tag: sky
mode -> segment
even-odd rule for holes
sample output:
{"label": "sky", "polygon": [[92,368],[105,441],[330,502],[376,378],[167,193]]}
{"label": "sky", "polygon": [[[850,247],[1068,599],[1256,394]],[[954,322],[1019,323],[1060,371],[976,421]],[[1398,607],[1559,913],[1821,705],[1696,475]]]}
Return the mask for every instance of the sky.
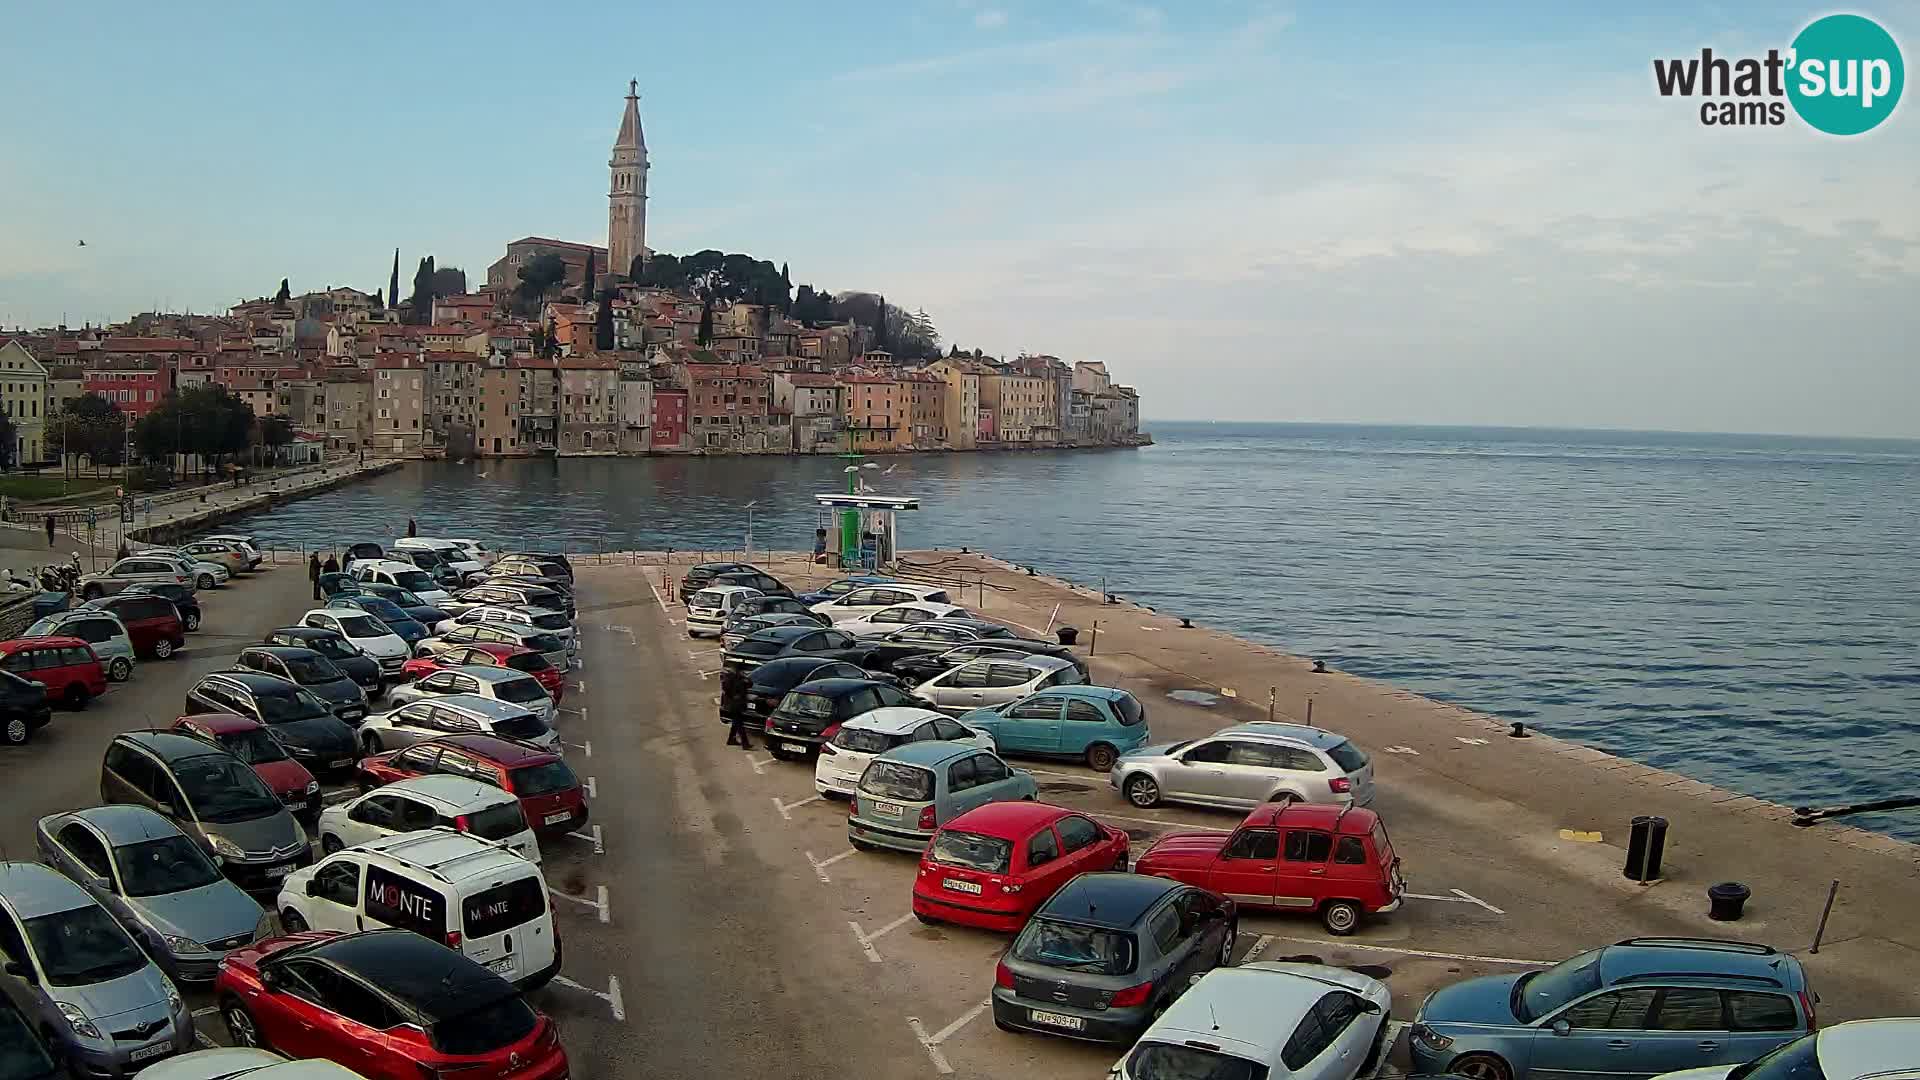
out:
{"label": "sky", "polygon": [[[395,246],[405,280],[425,253],[479,281],[509,240],[531,234],[605,244],[606,162],[629,77],[639,80],[650,161],[649,246],[676,254],[714,247],[790,264],[795,283],[872,291],[931,316],[949,345],[1099,361],[1141,393],[1146,418],[1531,425],[1920,437],[1920,102],[1909,101],[1873,134],[1838,140],[1801,127],[1703,128],[1694,103],[1657,97],[1653,58],[1765,52],[1829,9],[1777,4],[1410,4],[959,0],[532,8],[480,0],[307,6],[103,3],[10,5],[0,102],[0,326],[99,323],[151,309],[210,311],[277,288],[384,287]],[[1878,19],[1918,58],[1920,0],[1855,10]]]}

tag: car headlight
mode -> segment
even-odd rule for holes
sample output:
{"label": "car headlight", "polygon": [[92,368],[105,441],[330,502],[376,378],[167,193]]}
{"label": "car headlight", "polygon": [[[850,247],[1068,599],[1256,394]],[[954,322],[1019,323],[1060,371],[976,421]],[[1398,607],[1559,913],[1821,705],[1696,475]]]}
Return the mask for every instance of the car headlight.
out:
{"label": "car headlight", "polygon": [[163,985],[170,1010],[177,1012],[184,1007],[182,998],[172,980],[162,975]]}
{"label": "car headlight", "polygon": [[305,794],[312,795],[319,791],[320,786],[316,780],[310,780],[305,787]]}
{"label": "car headlight", "polygon": [[203,944],[191,938],[174,935],[162,935],[163,942],[168,950],[175,955],[202,954],[209,951]]}
{"label": "car headlight", "polygon": [[240,859],[245,857],[245,851],[240,846],[228,839],[217,834],[208,834],[208,840],[215,853],[224,857]]}
{"label": "car headlight", "polygon": [[101,1032],[78,1006],[55,1000],[54,1005],[66,1020],[75,1034],[79,1037],[96,1040],[104,1039]]}

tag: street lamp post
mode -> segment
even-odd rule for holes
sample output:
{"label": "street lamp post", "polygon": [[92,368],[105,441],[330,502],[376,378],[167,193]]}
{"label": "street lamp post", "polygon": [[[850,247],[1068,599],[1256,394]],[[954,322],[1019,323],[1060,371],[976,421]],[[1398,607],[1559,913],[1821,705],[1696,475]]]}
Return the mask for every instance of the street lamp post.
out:
{"label": "street lamp post", "polygon": [[753,518],[754,510],[757,505],[757,500],[751,500],[745,507],[747,514],[747,524],[745,536],[745,559],[750,562],[753,557]]}

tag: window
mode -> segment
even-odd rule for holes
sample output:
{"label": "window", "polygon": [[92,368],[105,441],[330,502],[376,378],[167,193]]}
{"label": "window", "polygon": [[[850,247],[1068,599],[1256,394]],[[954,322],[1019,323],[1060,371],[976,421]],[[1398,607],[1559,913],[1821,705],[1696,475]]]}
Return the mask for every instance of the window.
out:
{"label": "window", "polygon": [[1598,1029],[1639,1030],[1645,1027],[1647,1014],[1656,991],[1650,987],[1599,994],[1573,1005],[1556,1018],[1566,1021],[1576,1029]]}
{"label": "window", "polygon": [[946,741],[960,741],[970,738],[972,733],[962,725],[953,720],[942,719],[933,721],[929,726],[933,729],[933,738]]}
{"label": "window", "polygon": [[1027,866],[1036,867],[1050,863],[1060,856],[1060,846],[1051,829],[1045,829],[1030,838],[1027,847]]}
{"label": "window", "polygon": [[408,748],[389,760],[392,766],[412,773],[422,774],[435,771],[438,758],[442,752],[439,747],[423,747]]}
{"label": "window", "polygon": [[58,834],[59,843],[80,863],[95,874],[110,881],[112,874],[108,855],[105,847],[94,833],[84,825],[75,822],[63,827]]}
{"label": "window", "polygon": [[976,754],[972,759],[980,784],[994,783],[1008,779],[1011,774],[1009,768],[993,754]]}
{"label": "window", "polygon": [[1258,743],[1243,742],[1234,742],[1226,763],[1241,766],[1264,768],[1280,767],[1284,759],[1281,755],[1284,749]]}
{"label": "window", "polygon": [[1786,995],[1743,991],[1726,991],[1724,995],[1731,1029],[1743,1031],[1790,1031],[1798,1028],[1800,1017],[1793,1000]]}
{"label": "window", "polygon": [[949,768],[948,781],[948,791],[957,792],[972,788],[980,782],[975,767],[973,757],[967,757],[953,763]]}
{"label": "window", "polygon": [[1088,702],[1075,699],[1067,701],[1065,717],[1068,722],[1107,723],[1106,714],[1096,706]]}
{"label": "window", "polygon": [[466,934],[474,938],[488,937],[511,930],[546,914],[546,899],[541,877],[535,874],[476,893],[463,901],[463,921]]}
{"label": "window", "polygon": [[1148,921],[1148,935],[1155,941],[1160,953],[1164,955],[1172,951],[1179,942],[1181,929],[1179,912],[1174,904],[1164,904]]}
{"label": "window", "polygon": [[1226,741],[1213,741],[1200,744],[1188,750],[1181,760],[1193,763],[1225,763],[1232,750],[1233,744]]}
{"label": "window", "polygon": [[388,925],[411,930],[437,940],[443,940],[446,930],[446,916],[443,897],[407,878],[376,866],[368,866],[365,875],[365,909],[368,916]]}
{"label": "window", "polygon": [[1098,842],[1102,834],[1100,829],[1090,821],[1078,816],[1069,816],[1058,821],[1055,827],[1065,851],[1070,854],[1090,846]]}
{"label": "window", "polygon": [[1314,1009],[1320,1019],[1322,1034],[1330,1045],[1362,1012],[1362,1000],[1353,994],[1343,991],[1335,991],[1322,998]]}
{"label": "window", "polygon": [[25,964],[30,963],[24,940],[12,917],[4,911],[0,911],[0,955],[13,962]]}
{"label": "window", "polygon": [[1006,718],[1013,720],[1057,721],[1060,717],[1061,705],[1059,698],[1035,697],[1018,702],[1007,711]]}
{"label": "window", "polygon": [[359,866],[350,859],[341,859],[320,868],[313,876],[316,897],[351,909],[356,906],[360,874]]}
{"label": "window", "polygon": [[991,664],[982,662],[972,662],[961,667],[940,680],[939,685],[955,688],[983,688],[989,685],[989,679]]}
{"label": "window", "polygon": [[1234,836],[1222,852],[1223,859],[1272,860],[1277,858],[1279,847],[1279,835],[1277,831],[1266,829],[1243,829]]}
{"label": "window", "polygon": [[398,809],[399,797],[391,795],[371,795],[359,801],[347,816],[354,822],[386,829],[394,829],[399,816]]}
{"label": "window", "polygon": [[1333,841],[1329,833],[1315,831],[1289,830],[1286,835],[1284,859],[1291,862],[1325,863],[1330,854]]}
{"label": "window", "polygon": [[1367,859],[1363,841],[1357,837],[1347,836],[1338,838],[1334,854],[1334,863],[1341,865],[1365,865]]}
{"label": "window", "polygon": [[990,672],[988,686],[1002,688],[1021,686],[1034,679],[1037,673],[1032,669],[1019,664],[993,663],[990,667]]}
{"label": "window", "polygon": [[398,1025],[402,1018],[383,998],[358,980],[313,963],[304,963],[306,980],[319,996],[321,1002],[343,1018],[367,1028],[384,1031]]}
{"label": "window", "polygon": [[1651,1026],[1655,1030],[1678,1031],[1718,1031],[1727,1029],[1719,990],[1706,988],[1670,988],[1662,991]]}
{"label": "window", "polygon": [[1281,1054],[1282,1061],[1290,1070],[1301,1071],[1331,1043],[1332,1037],[1325,1033],[1318,1006],[1307,1011],[1283,1048]]}

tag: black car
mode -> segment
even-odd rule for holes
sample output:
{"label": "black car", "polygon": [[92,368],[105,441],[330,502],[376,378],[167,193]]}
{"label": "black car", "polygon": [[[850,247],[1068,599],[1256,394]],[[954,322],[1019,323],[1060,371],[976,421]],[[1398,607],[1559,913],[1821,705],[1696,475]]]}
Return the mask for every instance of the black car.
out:
{"label": "black car", "polygon": [[312,649],[299,646],[263,645],[244,648],[236,659],[236,669],[273,675],[297,684],[322,698],[342,721],[357,726],[368,714],[368,699],[360,685],[327,657]]}
{"label": "black car", "polygon": [[878,670],[890,670],[895,661],[909,657],[942,652],[959,645],[994,638],[1005,640],[1013,637],[1011,631],[997,625],[974,620],[937,619],[916,622],[894,628],[883,633],[859,638],[859,644],[868,650],[862,660],[863,666]]}
{"label": "black car", "polygon": [[430,604],[410,591],[395,585],[370,581],[357,583],[357,595],[366,595],[384,599],[394,604],[409,618],[430,629],[451,616],[450,612]]}
{"label": "black car", "polygon": [[30,739],[33,732],[50,722],[51,712],[44,687],[10,672],[0,671],[0,741],[8,745],[23,745]]}
{"label": "black car", "polygon": [[867,655],[866,645],[846,632],[827,627],[803,624],[772,627],[754,632],[739,640],[723,654],[723,666],[749,671],[768,661],[789,656],[810,655],[842,660],[861,666],[860,660]]}
{"label": "black car", "polygon": [[456,598],[470,604],[493,604],[511,606],[524,606],[561,614],[572,620],[576,611],[571,598],[553,590],[537,586],[514,583],[497,584],[490,581],[458,593]]}
{"label": "black car", "polygon": [[1091,680],[1084,659],[1073,654],[1070,649],[1056,644],[1017,638],[1004,639],[981,639],[952,646],[940,651],[924,651],[891,659],[884,669],[912,685],[919,685],[973,659],[988,658],[1021,659],[1035,655],[1056,657],[1074,662],[1084,680]]}
{"label": "black car", "polygon": [[362,584],[350,574],[345,572],[323,572],[316,581],[323,599],[329,600],[337,596],[359,594],[362,590]]}
{"label": "black car", "polygon": [[726,585],[737,585],[755,589],[766,595],[791,597],[795,595],[790,588],[776,578],[760,570],[738,570],[715,574],[707,583],[707,587]]}
{"label": "black car", "polygon": [[194,592],[179,584],[170,583],[137,583],[128,585],[120,591],[119,595],[153,595],[160,596],[172,602],[179,612],[185,632],[194,632],[200,627],[202,618],[201,610]]}
{"label": "black car", "polygon": [[259,672],[227,671],[207,675],[187,691],[184,714],[228,713],[240,715],[265,725],[290,754],[312,774],[339,780],[352,774],[359,751],[354,729],[335,715],[331,706],[316,694],[288,680]]}
{"label": "black car", "polygon": [[0,994],[0,1075],[12,1080],[60,1080],[65,1074],[56,1066],[48,1047],[35,1032],[31,1024],[6,995]]}
{"label": "black car", "polygon": [[355,561],[362,560],[378,561],[388,559],[387,554],[379,544],[363,542],[350,545],[345,552],[341,560],[343,567]]}
{"label": "black car", "polygon": [[506,554],[505,558],[522,558],[543,561],[549,561],[558,565],[564,572],[565,577],[570,581],[573,577],[574,569],[568,556],[563,553],[552,551],[517,551]]}
{"label": "black car", "polygon": [[271,630],[263,640],[267,645],[292,646],[310,649],[331,661],[364,690],[370,699],[379,697],[385,689],[379,662],[355,649],[338,631],[318,627],[292,626]]}
{"label": "black car", "polygon": [[770,661],[749,671],[730,669],[723,671],[720,710],[721,720],[730,722],[736,715],[756,724],[761,724],[790,689],[814,678],[836,678],[865,679],[869,674],[853,664],[825,657],[797,656]]}
{"label": "black car", "polygon": [[732,572],[759,572],[758,568],[750,564],[735,562],[715,562],[699,564],[688,569],[679,586],[679,600],[683,605],[696,593],[707,586],[717,574]]}
{"label": "black car", "polygon": [[768,739],[768,749],[773,756],[784,760],[802,757],[815,752],[828,736],[829,730],[849,719],[877,708],[906,706],[933,709],[931,703],[907,693],[892,683],[866,678],[816,678],[800,685],[787,693],[768,716],[764,729]]}
{"label": "black car", "polygon": [[514,553],[502,557],[498,562],[513,567],[523,567],[537,571],[540,576],[551,577],[570,582],[574,579],[571,565],[548,556],[525,553]]}

